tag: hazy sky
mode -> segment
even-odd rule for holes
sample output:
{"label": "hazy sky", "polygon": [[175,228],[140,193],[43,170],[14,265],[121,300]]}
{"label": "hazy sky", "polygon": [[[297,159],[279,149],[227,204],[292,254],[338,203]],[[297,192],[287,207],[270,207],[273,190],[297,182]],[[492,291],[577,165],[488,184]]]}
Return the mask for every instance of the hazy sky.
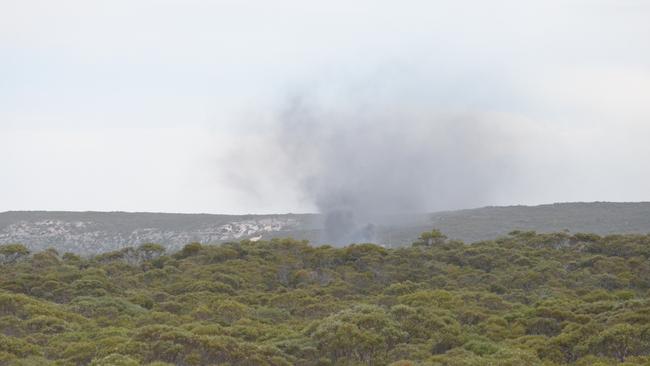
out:
{"label": "hazy sky", "polygon": [[[470,206],[548,203],[562,201],[650,201],[650,2],[644,0],[442,1],[284,1],[4,0],[0,2],[0,210],[111,210],[227,213],[316,211],[319,202],[304,191],[304,180],[320,178],[305,173],[304,161],[288,160],[277,151],[277,120],[296,95],[312,100],[322,114],[352,124],[363,114],[365,127],[375,124],[378,131],[390,131],[381,114],[405,120],[405,129],[445,121],[440,129],[461,118],[477,119],[490,137],[481,143],[500,156],[490,168],[490,193],[428,206],[429,210]],[[414,153],[448,154],[454,147],[443,150],[408,150]],[[455,159],[430,160],[448,167]],[[408,179],[408,169],[390,179]],[[426,156],[417,157],[417,164],[427,164]],[[458,164],[483,162],[462,158]],[[376,148],[375,140],[365,140],[367,146]],[[463,153],[483,154],[472,147]],[[410,133],[402,142],[414,141]]]}

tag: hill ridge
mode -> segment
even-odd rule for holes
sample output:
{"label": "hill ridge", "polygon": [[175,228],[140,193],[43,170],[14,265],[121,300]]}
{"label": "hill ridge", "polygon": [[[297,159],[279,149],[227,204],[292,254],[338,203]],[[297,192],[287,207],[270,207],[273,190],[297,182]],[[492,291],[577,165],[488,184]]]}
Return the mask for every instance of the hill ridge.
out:
{"label": "hill ridge", "polygon": [[[292,237],[311,241],[316,244],[322,244],[322,215],[310,213],[262,214],[230,215],[226,214],[129,212],[117,211],[8,211],[0,213],[0,244],[21,243],[35,250],[53,247],[59,250],[85,254],[92,254],[115,250],[148,242],[160,243],[171,250],[175,250],[190,242],[215,243],[252,238]],[[550,232],[566,230],[573,232],[592,232],[597,234],[628,233],[650,233],[650,202],[600,202],[560,202],[531,206],[522,205],[494,206],[430,213],[376,215],[373,222],[377,228],[376,243],[388,246],[398,246],[411,243],[421,232],[436,228],[451,238],[471,242],[493,239],[515,230]]]}

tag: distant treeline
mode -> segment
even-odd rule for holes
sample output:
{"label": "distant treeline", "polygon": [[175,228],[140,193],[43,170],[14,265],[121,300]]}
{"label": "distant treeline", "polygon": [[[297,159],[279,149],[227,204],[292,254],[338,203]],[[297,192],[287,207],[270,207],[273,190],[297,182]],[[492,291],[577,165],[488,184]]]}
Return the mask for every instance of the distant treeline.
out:
{"label": "distant treeline", "polygon": [[435,229],[422,234],[410,247],[388,249],[371,244],[358,244],[340,248],[310,245],[305,241],[286,239],[253,242],[245,241],[213,245],[189,244],[176,253],[166,253],[164,247],[152,243],[87,258],[50,249],[32,254],[20,244],[0,246],[0,365],[252,365],[517,365],[650,365],[650,235],[538,234],[534,232],[514,232],[499,239],[470,244],[449,240]]}

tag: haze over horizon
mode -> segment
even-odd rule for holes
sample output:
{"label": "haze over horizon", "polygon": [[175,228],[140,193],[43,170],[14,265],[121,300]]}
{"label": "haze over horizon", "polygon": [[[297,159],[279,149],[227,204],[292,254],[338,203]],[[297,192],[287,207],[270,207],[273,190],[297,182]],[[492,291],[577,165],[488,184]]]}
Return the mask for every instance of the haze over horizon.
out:
{"label": "haze over horizon", "polygon": [[[32,212],[57,213],[107,213],[144,214],[161,214],[184,215],[202,215],[245,216],[290,215],[315,215],[322,214],[316,210],[299,212],[297,211],[259,213],[251,212],[235,213],[223,212],[191,212],[169,211],[137,211],[115,210],[106,211],[98,210],[50,210],[37,209],[33,210],[6,210],[0,212],[5,214],[10,213],[24,212],[27,213]],[[415,212],[402,212],[405,214],[414,214],[418,215],[465,211],[478,210],[492,208],[501,208],[524,207],[534,208],[548,206],[583,204],[643,204],[650,203],[650,201],[565,201],[563,202],[553,202],[534,204],[486,205],[486,206],[469,207],[447,210]],[[385,214],[390,217],[390,212]]]}
{"label": "haze over horizon", "polygon": [[434,211],[487,206],[602,201],[649,201],[650,113],[650,3],[639,1],[468,1],[354,2],[332,1],[316,5],[302,2],[114,1],[110,2],[10,0],[0,6],[0,212],[19,210],[244,213],[322,212],[344,208],[361,214],[378,211]]}

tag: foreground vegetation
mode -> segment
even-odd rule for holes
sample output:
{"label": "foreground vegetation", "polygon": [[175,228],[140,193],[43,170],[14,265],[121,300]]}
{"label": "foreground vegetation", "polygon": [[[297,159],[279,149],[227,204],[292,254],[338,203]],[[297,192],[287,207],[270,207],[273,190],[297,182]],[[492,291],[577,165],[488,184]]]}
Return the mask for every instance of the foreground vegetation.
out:
{"label": "foreground vegetation", "polygon": [[429,365],[650,365],[650,235],[600,236],[585,234],[515,232],[499,240],[470,244],[448,241],[434,229],[408,248],[388,249],[369,244],[353,245],[344,248],[316,247],[290,239],[205,246],[190,243],[177,253],[166,254],[161,246],[150,244],[89,258],[48,250],[32,254],[20,244],[0,247],[0,365]]}

